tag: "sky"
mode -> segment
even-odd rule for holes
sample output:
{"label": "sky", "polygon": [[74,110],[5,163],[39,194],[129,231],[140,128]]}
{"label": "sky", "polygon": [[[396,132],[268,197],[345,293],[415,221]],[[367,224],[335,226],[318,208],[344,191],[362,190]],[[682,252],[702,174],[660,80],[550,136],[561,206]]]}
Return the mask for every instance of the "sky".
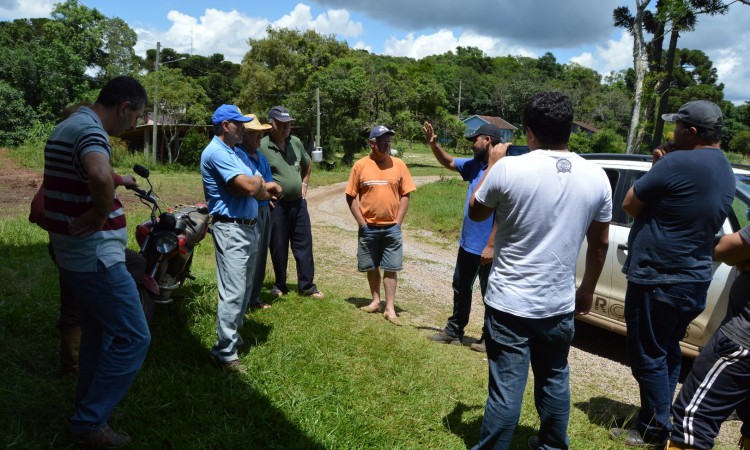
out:
{"label": "sky", "polygon": [[[138,35],[136,53],[142,56],[160,41],[162,48],[172,48],[178,52],[205,55],[220,53],[227,59],[239,63],[248,49],[247,40],[265,38],[267,26],[314,30],[322,34],[333,34],[351,47],[365,49],[372,53],[420,58],[453,50],[458,46],[481,48],[487,56],[516,55],[538,57],[549,51],[554,54],[559,63],[576,63],[596,70],[603,75],[633,66],[632,37],[612,24],[612,10],[618,6],[627,6],[634,11],[635,0],[429,0],[288,0],[229,2],[225,4],[196,0],[80,0],[86,6],[97,9],[106,16],[122,18]],[[750,18],[750,6],[734,3],[726,16],[700,17],[695,31],[685,33],[680,39],[678,47],[702,50],[710,57],[725,88],[725,98],[739,105],[750,100]],[[0,20],[49,16],[54,0],[0,0]]]}

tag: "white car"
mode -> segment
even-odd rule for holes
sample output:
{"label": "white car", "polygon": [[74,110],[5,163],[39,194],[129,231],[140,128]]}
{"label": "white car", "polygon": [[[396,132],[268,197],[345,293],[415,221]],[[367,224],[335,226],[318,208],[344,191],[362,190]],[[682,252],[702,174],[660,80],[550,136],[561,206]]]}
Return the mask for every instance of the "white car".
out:
{"label": "white car", "polygon": [[[627,281],[622,269],[628,250],[627,244],[629,231],[633,221],[621,208],[624,197],[636,179],[649,170],[652,164],[651,155],[597,154],[581,154],[584,158],[601,166],[607,174],[611,183],[613,200],[613,215],[609,231],[609,247],[604,268],[598,282],[591,311],[588,315],[578,317],[579,320],[622,334],[626,334],[626,326],[624,316],[624,303]],[[710,286],[705,310],[690,324],[681,344],[684,356],[696,357],[720,324],[726,312],[729,290],[736,276],[736,268],[714,261],[713,270],[713,280]],[[730,234],[739,230],[750,222],[750,166],[733,165],[737,187],[732,209],[719,234]],[[585,239],[577,263],[577,284],[581,281],[585,264],[586,242]]]}

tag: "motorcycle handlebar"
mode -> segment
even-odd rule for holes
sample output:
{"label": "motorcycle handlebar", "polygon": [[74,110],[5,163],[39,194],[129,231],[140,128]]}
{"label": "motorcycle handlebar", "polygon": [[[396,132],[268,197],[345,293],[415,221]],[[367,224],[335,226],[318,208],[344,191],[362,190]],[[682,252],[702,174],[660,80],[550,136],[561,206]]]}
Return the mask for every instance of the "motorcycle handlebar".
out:
{"label": "motorcycle handlebar", "polygon": [[125,185],[126,189],[134,191],[138,197],[148,202],[155,204],[158,202],[145,191],[137,187],[133,186],[126,186]]}

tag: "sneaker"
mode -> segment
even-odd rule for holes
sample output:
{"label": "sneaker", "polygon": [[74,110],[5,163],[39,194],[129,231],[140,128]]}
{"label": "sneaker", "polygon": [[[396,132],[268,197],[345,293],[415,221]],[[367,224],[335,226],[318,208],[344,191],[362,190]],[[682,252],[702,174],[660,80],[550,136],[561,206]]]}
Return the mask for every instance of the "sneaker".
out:
{"label": "sneaker", "polygon": [[429,336],[428,337],[430,340],[447,344],[461,344],[463,341],[463,337],[457,337],[449,334],[443,330],[439,331],[439,332]]}
{"label": "sneaker", "polygon": [[217,367],[222,370],[235,373],[243,374],[247,372],[247,368],[237,359],[229,361],[222,361],[218,359],[215,355],[212,355],[212,360]]}
{"label": "sneaker", "polygon": [[244,374],[247,372],[247,368],[238,360],[233,360],[231,361],[222,363],[221,366],[222,370],[234,373]]}
{"label": "sneaker", "polygon": [[100,428],[73,433],[72,437],[74,442],[85,446],[89,448],[100,449],[115,449],[127,445],[133,441],[128,435],[117,433],[107,424]]}
{"label": "sneaker", "polygon": [[482,353],[486,353],[486,347],[485,342],[480,340],[470,345],[470,349],[474,351]]}
{"label": "sneaker", "polygon": [[529,450],[537,450],[540,446],[540,441],[538,437],[536,436],[530,436],[528,439],[527,443]]}
{"label": "sneaker", "polygon": [[615,440],[622,439],[625,446],[652,449],[663,449],[666,444],[666,440],[663,442],[655,442],[647,440],[635,429],[619,428],[612,428],[609,432],[610,439]]}
{"label": "sneaker", "polygon": [[316,299],[322,299],[324,298],[324,294],[322,292],[318,291],[311,293],[310,296]]}
{"label": "sneaker", "polygon": [[271,294],[277,299],[282,297],[286,294],[284,292],[277,288],[273,288],[271,292]]}

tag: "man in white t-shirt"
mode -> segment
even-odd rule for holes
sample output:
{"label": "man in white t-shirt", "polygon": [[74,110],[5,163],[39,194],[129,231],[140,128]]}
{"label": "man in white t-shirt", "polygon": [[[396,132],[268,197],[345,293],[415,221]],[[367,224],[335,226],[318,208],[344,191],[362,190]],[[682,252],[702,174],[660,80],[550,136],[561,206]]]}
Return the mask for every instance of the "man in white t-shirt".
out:
{"label": "man in white t-shirt", "polygon": [[[489,393],[477,449],[508,449],[519,416],[530,363],[534,374],[536,408],[540,416],[540,434],[529,439],[529,448],[568,449],[567,429],[570,409],[569,371],[567,358],[574,331],[574,315],[587,314],[591,307],[595,286],[605,261],[612,207],[610,184],[604,170],[566,149],[573,119],[573,108],[567,96],[554,92],[544,92],[533,97],[525,108],[523,117],[530,154],[504,158],[508,146],[502,143],[492,149],[488,169],[470,201],[469,215],[472,220],[482,220],[494,213],[497,225],[494,258],[484,301],[486,305],[485,324],[487,354],[489,366]],[[584,236],[588,243],[585,272],[580,288],[575,287],[576,261]]]}

